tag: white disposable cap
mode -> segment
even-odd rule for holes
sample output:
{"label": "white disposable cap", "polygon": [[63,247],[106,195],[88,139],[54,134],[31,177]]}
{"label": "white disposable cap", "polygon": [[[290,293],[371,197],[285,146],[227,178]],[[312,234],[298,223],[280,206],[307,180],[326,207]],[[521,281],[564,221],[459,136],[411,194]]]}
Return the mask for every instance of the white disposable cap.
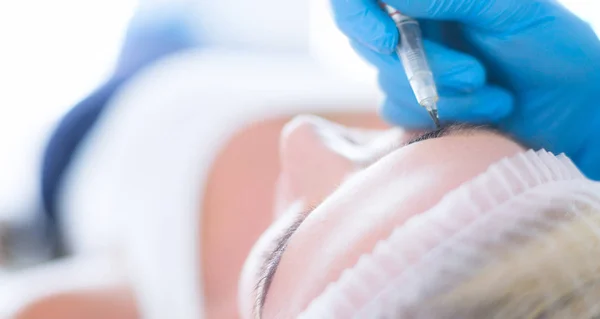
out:
{"label": "white disposable cap", "polygon": [[[585,318],[599,310],[592,293],[599,294],[600,288],[593,279],[600,277],[600,185],[585,178],[567,157],[555,156],[545,151],[535,152],[531,151],[492,165],[488,171],[447,195],[439,204],[429,211],[413,218],[396,229],[390,237],[378,243],[372,252],[363,256],[355,266],[347,270],[307,307],[300,318],[528,318],[532,315],[552,317],[553,313],[572,318]],[[565,298],[578,303],[556,307]],[[578,299],[573,297],[577,291],[581,292]]]}

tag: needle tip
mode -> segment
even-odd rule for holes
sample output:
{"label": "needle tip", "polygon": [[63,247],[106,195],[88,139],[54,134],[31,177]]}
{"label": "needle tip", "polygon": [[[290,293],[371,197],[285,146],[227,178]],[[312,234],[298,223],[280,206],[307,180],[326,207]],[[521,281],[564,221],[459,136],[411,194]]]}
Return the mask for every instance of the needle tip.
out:
{"label": "needle tip", "polygon": [[438,129],[441,127],[440,120],[439,122],[439,117],[437,109],[432,109],[428,111],[430,116]]}

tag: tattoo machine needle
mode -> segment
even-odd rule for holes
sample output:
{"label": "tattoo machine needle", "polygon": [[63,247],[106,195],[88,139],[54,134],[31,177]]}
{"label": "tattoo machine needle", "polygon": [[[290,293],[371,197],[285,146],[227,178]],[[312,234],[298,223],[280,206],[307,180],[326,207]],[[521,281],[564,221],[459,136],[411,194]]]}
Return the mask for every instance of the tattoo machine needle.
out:
{"label": "tattoo machine needle", "polygon": [[426,109],[437,127],[440,127],[437,104],[439,97],[432,72],[427,61],[423,45],[422,34],[418,21],[414,19],[404,15],[394,8],[386,4],[381,3],[383,7],[389,15],[394,21],[398,29],[400,37],[400,41],[397,47],[396,51],[402,63],[412,89],[419,104]]}

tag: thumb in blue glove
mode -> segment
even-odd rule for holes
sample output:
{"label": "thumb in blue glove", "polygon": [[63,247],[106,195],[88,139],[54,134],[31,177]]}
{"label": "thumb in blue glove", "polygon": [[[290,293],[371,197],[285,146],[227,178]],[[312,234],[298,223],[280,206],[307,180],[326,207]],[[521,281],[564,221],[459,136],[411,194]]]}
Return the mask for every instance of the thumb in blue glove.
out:
{"label": "thumb in blue glove", "polygon": [[[424,26],[426,36],[431,35],[425,46],[440,92],[439,113],[442,121],[454,121],[495,124],[532,148],[545,148],[554,152],[565,152],[591,178],[600,179],[600,143],[596,142],[600,135],[600,110],[595,99],[596,92],[600,90],[600,41],[589,26],[555,1],[545,0],[388,0],[387,3],[409,16],[426,20]],[[340,28],[351,40],[355,49],[367,60],[378,68],[380,84],[387,97],[382,112],[387,121],[409,128],[421,128],[432,127],[425,111],[419,107],[412,94],[399,60],[393,53],[398,41],[398,33],[393,22],[374,0],[331,0],[335,18]]]}

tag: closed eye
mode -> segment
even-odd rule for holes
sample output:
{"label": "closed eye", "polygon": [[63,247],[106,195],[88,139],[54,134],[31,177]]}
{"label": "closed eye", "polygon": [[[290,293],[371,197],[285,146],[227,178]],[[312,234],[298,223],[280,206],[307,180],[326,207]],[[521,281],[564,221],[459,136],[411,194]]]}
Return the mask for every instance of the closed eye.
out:
{"label": "closed eye", "polygon": [[297,215],[293,223],[285,229],[279,237],[275,240],[276,244],[274,249],[266,254],[266,256],[260,268],[260,273],[258,281],[255,286],[256,294],[255,304],[253,309],[255,318],[260,318],[263,306],[270,286],[281,259],[282,255],[286,248],[290,238],[296,231],[305,219],[312,211],[312,208],[310,210]]}

